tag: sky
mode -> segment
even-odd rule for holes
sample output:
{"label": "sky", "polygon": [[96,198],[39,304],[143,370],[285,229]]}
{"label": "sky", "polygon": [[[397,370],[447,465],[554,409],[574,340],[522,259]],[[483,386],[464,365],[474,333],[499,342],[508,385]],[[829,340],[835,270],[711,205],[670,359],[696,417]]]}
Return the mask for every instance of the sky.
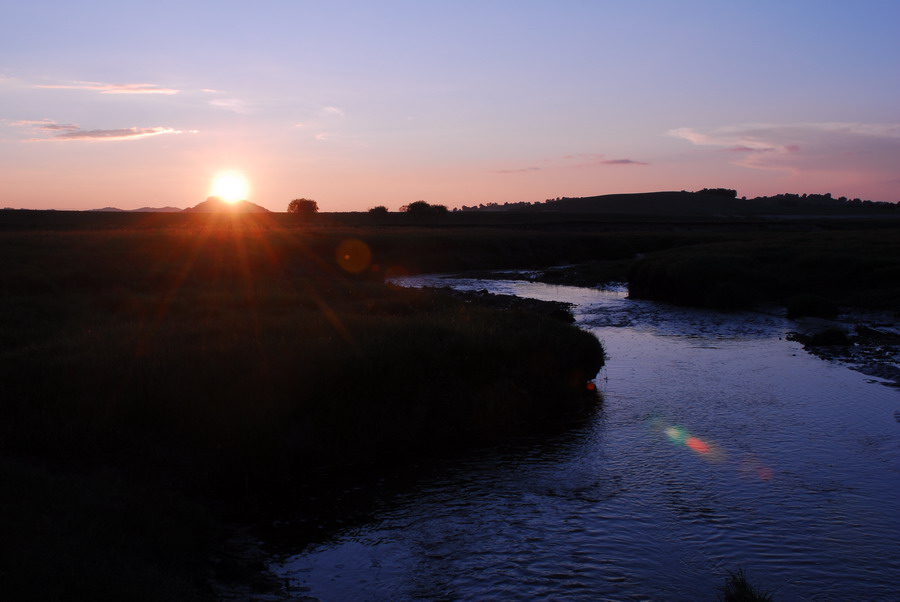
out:
{"label": "sky", "polygon": [[5,3],[0,28],[0,207],[55,209],[190,207],[208,198],[215,175],[227,170],[246,176],[249,201],[282,212],[292,198],[314,198],[322,211],[363,211],[380,204],[393,210],[418,199],[451,207],[618,193],[726,187],[748,197],[789,192],[900,202],[900,0],[831,1],[615,0],[346,1],[336,0],[27,1]]}

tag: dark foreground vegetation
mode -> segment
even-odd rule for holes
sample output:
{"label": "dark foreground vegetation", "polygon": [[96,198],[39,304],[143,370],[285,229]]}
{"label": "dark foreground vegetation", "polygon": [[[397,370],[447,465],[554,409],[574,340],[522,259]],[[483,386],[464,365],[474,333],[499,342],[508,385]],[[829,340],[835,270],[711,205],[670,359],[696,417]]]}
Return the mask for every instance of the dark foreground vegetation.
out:
{"label": "dark foreground vegetation", "polygon": [[[589,410],[599,400],[588,384],[604,362],[600,342],[557,317],[558,309],[483,301],[430,291],[402,289],[383,283],[382,256],[399,273],[423,232],[411,232],[410,241],[389,233],[298,225],[287,216],[184,214],[162,218],[117,214],[118,223],[51,212],[30,215],[26,224],[18,212],[0,228],[3,269],[0,279],[0,380],[4,392],[0,408],[0,507],[3,537],[0,549],[3,595],[9,599],[185,599],[214,597],[210,582],[226,582],[236,569],[233,563],[211,562],[225,538],[227,521],[246,522],[269,503],[284,502],[354,463],[394,459],[522,434]],[[444,240],[417,260],[436,263],[449,251]]]}
{"label": "dark foreground vegetation", "polygon": [[757,589],[749,582],[743,570],[740,570],[736,573],[730,574],[722,588],[720,598],[721,602],[773,602],[774,599],[771,594]]}
{"label": "dark foreground vegetation", "polygon": [[279,504],[362,461],[385,461],[513,436],[587,411],[598,401],[587,385],[604,361],[599,342],[560,319],[558,308],[392,287],[384,278],[408,273],[510,268],[534,268],[543,280],[592,286],[627,279],[633,296],[725,309],[777,302],[795,314],[825,317],[848,306],[896,310],[900,307],[900,227],[888,219],[724,219],[692,216],[667,222],[653,218],[554,213],[355,214],[88,213],[1,211],[0,216],[0,354],[0,466],[3,543],[0,547],[0,576],[9,599],[202,599],[216,596],[210,583],[249,579],[221,548],[234,523],[250,523],[269,503]]}
{"label": "dark foreground vegetation", "polygon": [[730,240],[676,248],[649,255],[632,265],[628,274],[629,291],[633,296],[667,301],[680,304],[726,309],[747,308],[763,303],[773,303],[787,307],[791,316],[835,317],[839,306],[900,310],[900,228],[828,229],[819,228],[807,232],[768,234],[735,234]]}

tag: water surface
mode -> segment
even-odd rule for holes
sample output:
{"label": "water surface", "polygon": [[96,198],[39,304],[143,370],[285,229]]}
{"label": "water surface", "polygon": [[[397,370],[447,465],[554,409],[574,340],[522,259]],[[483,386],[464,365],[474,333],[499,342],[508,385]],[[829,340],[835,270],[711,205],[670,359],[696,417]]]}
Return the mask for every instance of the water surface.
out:
{"label": "water surface", "polygon": [[609,360],[596,379],[605,401],[589,423],[557,435],[521,441],[430,464],[410,479],[367,502],[364,520],[328,527],[324,540],[287,550],[273,568],[298,591],[323,600],[484,599],[523,600],[714,600],[727,572],[741,568],[779,600],[895,600],[900,566],[900,426],[893,415],[900,407],[900,392],[843,366],[812,357],[784,337],[791,324],[779,317],[756,313],[722,314],[625,299],[625,293],[514,281],[439,280],[433,277],[406,280],[403,284],[449,286],[576,303],[576,322],[603,341]]}

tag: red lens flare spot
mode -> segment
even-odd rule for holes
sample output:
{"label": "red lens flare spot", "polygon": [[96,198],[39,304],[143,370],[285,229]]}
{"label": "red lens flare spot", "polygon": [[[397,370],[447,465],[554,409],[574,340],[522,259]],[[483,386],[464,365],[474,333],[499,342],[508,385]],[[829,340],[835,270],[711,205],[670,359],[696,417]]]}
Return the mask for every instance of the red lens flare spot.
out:
{"label": "red lens flare spot", "polygon": [[590,391],[596,391],[597,388],[595,383],[591,382],[588,382],[586,386],[587,390]]}
{"label": "red lens flare spot", "polygon": [[689,448],[698,453],[703,454],[708,454],[711,450],[708,444],[696,437],[691,436],[686,438],[685,443]]}
{"label": "red lens flare spot", "polygon": [[752,457],[748,457],[743,459],[740,466],[740,473],[747,478],[757,478],[763,481],[767,481],[772,479],[774,475],[774,470],[757,459]]}
{"label": "red lens flare spot", "polygon": [[340,243],[336,251],[336,258],[341,268],[350,273],[358,274],[369,269],[372,258],[372,253],[370,247],[363,241],[356,239],[349,239]]}

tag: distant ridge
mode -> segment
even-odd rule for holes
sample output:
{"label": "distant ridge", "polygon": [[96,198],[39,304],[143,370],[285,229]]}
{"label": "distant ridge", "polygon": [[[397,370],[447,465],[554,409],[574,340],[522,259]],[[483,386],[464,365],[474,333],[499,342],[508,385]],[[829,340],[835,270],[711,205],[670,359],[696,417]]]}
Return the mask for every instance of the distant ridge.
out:
{"label": "distant ridge", "polygon": [[548,212],[666,217],[688,217],[773,216],[832,216],[887,213],[900,216],[900,206],[896,203],[865,201],[858,199],[834,198],[829,194],[782,194],[768,197],[738,198],[735,190],[718,188],[694,192],[682,191],[670,191],[604,195],[588,197],[549,199],[542,203],[506,203],[502,205],[494,203],[477,207],[463,207],[462,211],[503,211]]}
{"label": "distant ridge", "polygon": [[93,212],[168,212],[179,212],[184,211],[180,208],[167,206],[167,207],[158,208],[152,207],[145,207],[127,210],[114,207],[108,207],[86,210]]}
{"label": "distant ridge", "polygon": [[233,203],[228,203],[217,197],[209,197],[208,199],[191,208],[184,209],[185,212],[232,213],[267,213],[270,211],[265,208],[248,201],[244,200]]}
{"label": "distant ridge", "polygon": [[747,202],[718,195],[695,192],[685,192],[666,191],[660,192],[605,195],[592,197],[572,198],[565,198],[545,203],[549,210],[576,212],[587,212],[667,215],[671,214],[688,215],[707,215],[721,213],[733,214],[747,212]]}
{"label": "distant ridge", "polygon": [[144,207],[136,209],[122,209],[114,207],[108,207],[86,210],[92,212],[122,212],[165,213],[192,212],[213,213],[211,212],[244,213],[268,213],[269,210],[251,202],[244,200],[233,203],[228,203],[217,197],[210,197],[195,206],[184,209],[169,206],[160,208],[152,207]]}

